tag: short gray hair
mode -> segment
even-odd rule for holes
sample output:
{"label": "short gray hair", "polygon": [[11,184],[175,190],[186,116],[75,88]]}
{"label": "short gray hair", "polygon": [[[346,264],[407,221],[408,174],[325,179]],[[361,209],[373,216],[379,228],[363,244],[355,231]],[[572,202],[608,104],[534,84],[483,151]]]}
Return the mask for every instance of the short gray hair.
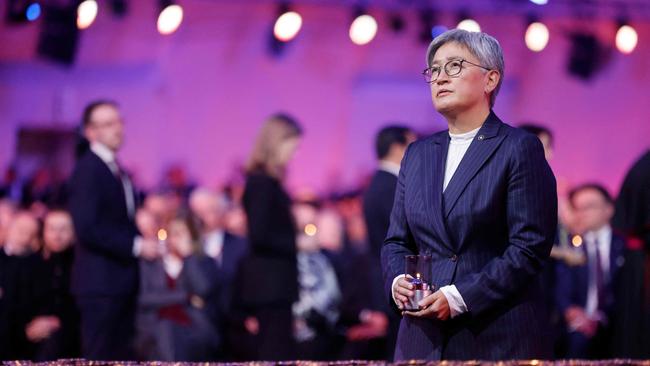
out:
{"label": "short gray hair", "polygon": [[469,32],[465,30],[458,29],[454,29],[445,32],[433,39],[428,48],[426,55],[426,59],[427,67],[431,67],[434,55],[440,47],[447,43],[453,42],[465,47],[470,53],[478,59],[481,65],[492,70],[496,70],[500,73],[500,78],[496,87],[490,96],[490,107],[493,107],[497,95],[500,89],[503,79],[505,66],[502,48],[499,43],[494,37],[482,32]]}

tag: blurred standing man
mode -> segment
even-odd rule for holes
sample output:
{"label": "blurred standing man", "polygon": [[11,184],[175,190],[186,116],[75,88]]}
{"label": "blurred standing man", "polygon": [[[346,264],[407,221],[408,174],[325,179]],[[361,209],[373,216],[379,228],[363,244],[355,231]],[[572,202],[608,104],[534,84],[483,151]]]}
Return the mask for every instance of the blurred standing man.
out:
{"label": "blurred standing man", "polygon": [[77,298],[81,316],[82,356],[87,359],[104,360],[133,359],[132,344],[138,278],[137,257],[154,258],[158,253],[158,243],[152,239],[145,239],[138,235],[134,220],[135,214],[135,199],[134,190],[130,180],[117,161],[116,155],[123,142],[123,123],[117,104],[111,101],[97,101],[88,105],[84,110],[82,126],[84,135],[90,143],[89,149],[79,157],[70,182],[69,206],[78,240],[72,278],[72,289]]}
{"label": "blurred standing man", "polygon": [[367,227],[371,253],[379,257],[390,222],[390,218],[401,161],[409,144],[416,140],[416,135],[406,126],[389,126],[381,129],[377,135],[375,145],[379,166],[373,177],[364,196],[363,205],[364,215]]}
{"label": "blurred standing man", "polygon": [[[395,345],[400,318],[396,312],[392,312],[383,298],[383,288],[381,278],[381,263],[380,259],[381,249],[388,230],[390,219],[401,162],[408,145],[417,139],[415,133],[405,126],[391,125],[381,129],[376,136],[375,145],[376,154],[378,161],[378,168],[374,174],[363,198],[363,211],[368,233],[368,238],[370,249],[368,263],[372,267],[367,273],[376,274],[377,278],[369,282],[375,284],[377,288],[372,290],[374,296],[364,305],[368,307],[364,309],[367,314],[375,314],[389,319],[386,337],[386,359],[392,360],[392,355]],[[377,317],[360,316],[363,323],[367,323],[364,319],[372,319]],[[381,355],[370,355],[376,357]]]}

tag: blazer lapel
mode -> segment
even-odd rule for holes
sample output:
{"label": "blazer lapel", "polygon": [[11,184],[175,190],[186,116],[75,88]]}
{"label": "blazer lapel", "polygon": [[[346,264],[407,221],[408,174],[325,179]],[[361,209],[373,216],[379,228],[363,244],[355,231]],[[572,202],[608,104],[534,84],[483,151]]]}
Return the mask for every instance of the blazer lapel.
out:
{"label": "blazer lapel", "polygon": [[433,182],[432,188],[428,184],[424,184],[429,204],[425,206],[429,209],[429,216],[439,237],[444,243],[440,243],[450,249],[453,247],[443,219],[442,200],[442,188],[449,142],[448,132],[433,136],[433,143],[426,146],[427,148],[425,166],[433,168],[423,170],[428,176],[423,177],[425,182]]}
{"label": "blazer lapel", "polygon": [[467,185],[504,139],[505,135],[498,135],[499,130],[502,123],[495,114],[491,112],[469,147],[443,194],[443,198],[444,218],[448,216]]}

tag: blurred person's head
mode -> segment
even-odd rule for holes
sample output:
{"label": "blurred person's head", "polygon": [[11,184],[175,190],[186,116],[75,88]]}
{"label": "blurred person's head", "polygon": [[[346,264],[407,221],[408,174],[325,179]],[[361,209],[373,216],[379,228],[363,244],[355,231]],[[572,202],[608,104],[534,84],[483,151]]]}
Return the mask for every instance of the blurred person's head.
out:
{"label": "blurred person's head", "polygon": [[189,181],[187,172],[185,166],[180,164],[173,164],[167,168],[164,174],[165,183],[174,188],[184,188],[189,185]]}
{"label": "blurred person's head", "polygon": [[551,130],[543,126],[535,124],[529,123],[524,123],[518,127],[528,132],[537,136],[542,143],[546,160],[551,160],[553,156],[553,150],[554,138]]}
{"label": "blurred person's head", "polygon": [[9,226],[12,221],[16,211],[16,207],[10,200],[6,199],[1,199],[0,202],[0,247],[4,245],[4,244]]}
{"label": "blurred person's head", "polygon": [[226,231],[233,234],[243,237],[247,236],[247,218],[244,210],[241,205],[237,204],[230,207],[226,213],[224,219],[224,226]]}
{"label": "blurred person's head", "polygon": [[85,138],[91,143],[100,143],[116,153],[122,145],[124,137],[122,116],[116,103],[108,100],[101,100],[90,103],[85,107],[82,118],[82,124]]}
{"label": "blurred person's head", "polygon": [[581,233],[598,230],[609,224],[614,212],[613,199],[606,189],[602,185],[595,183],[588,183],[576,187],[570,191],[569,198],[575,217],[575,227]]}
{"label": "blurred person's head", "polygon": [[155,192],[147,195],[143,204],[143,208],[153,215],[157,223],[161,226],[166,226],[172,218],[176,216],[176,211],[175,206],[171,200],[169,195],[162,193]]}
{"label": "blurred person's head", "polygon": [[167,248],[172,255],[183,257],[185,252],[190,248],[191,254],[200,253],[199,242],[200,242],[199,233],[196,227],[193,217],[190,215],[179,215],[172,219],[168,225]]}
{"label": "blurred person's head", "polygon": [[284,177],[287,165],[293,156],[299,144],[302,130],[297,121],[291,117],[285,114],[276,114],[267,119],[261,129],[254,144],[253,149],[246,166],[248,172],[262,171],[278,179],[282,179]]}
{"label": "blurred person's head", "polygon": [[161,225],[154,214],[153,214],[145,208],[141,208],[137,210],[135,218],[136,225],[140,233],[144,238],[151,239],[156,239],[159,228],[160,229]]}
{"label": "blurred person's head", "polygon": [[292,207],[292,211],[298,230],[301,231],[306,225],[310,224],[314,224],[318,215],[318,206],[311,202],[305,202],[299,201],[293,203]]}
{"label": "blurred person's head", "polygon": [[408,145],[412,142],[416,140],[416,135],[408,127],[396,125],[391,125],[381,129],[376,136],[375,143],[375,150],[378,160],[385,161],[389,161],[398,164],[400,163]]}
{"label": "blurred person's head", "polygon": [[36,218],[28,211],[19,211],[14,217],[9,227],[6,237],[5,246],[5,250],[8,254],[15,255],[24,255],[35,251],[38,247],[39,243],[38,239],[39,229],[39,224]]}
{"label": "blurred person's head", "polygon": [[189,206],[191,211],[199,220],[201,224],[201,229],[205,233],[224,228],[225,217],[227,210],[227,205],[223,197],[215,191],[204,187],[199,187],[192,191],[189,198]]}
{"label": "blurred person's head", "polygon": [[58,253],[64,251],[72,246],[75,238],[73,224],[71,216],[67,211],[61,210],[52,210],[45,215],[43,229],[43,243],[45,251],[52,253]]}
{"label": "blurred person's head", "polygon": [[339,252],[343,249],[344,235],[344,225],[342,217],[333,209],[327,209],[321,210],[316,221],[316,225],[318,229],[317,234],[318,242],[321,248],[331,252]]}

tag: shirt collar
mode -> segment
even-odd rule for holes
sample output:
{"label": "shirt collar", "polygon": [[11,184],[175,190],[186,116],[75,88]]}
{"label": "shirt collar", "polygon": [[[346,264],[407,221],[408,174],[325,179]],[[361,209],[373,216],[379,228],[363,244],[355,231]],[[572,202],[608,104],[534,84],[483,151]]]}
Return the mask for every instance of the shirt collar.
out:
{"label": "shirt collar", "polygon": [[464,141],[471,141],[477,134],[481,127],[476,128],[476,129],[469,131],[465,133],[455,134],[449,133],[449,135],[452,141],[459,141],[457,142]]}
{"label": "shirt collar", "polygon": [[213,258],[216,258],[220,257],[222,251],[225,234],[223,230],[215,230],[205,235],[204,244],[204,250],[207,255]]}
{"label": "shirt collar", "polygon": [[612,229],[609,224],[605,225],[599,229],[587,232],[585,235],[585,239],[591,242],[598,240],[599,245],[603,245],[610,242],[612,234]]}
{"label": "shirt collar", "polygon": [[98,142],[92,142],[90,146],[91,151],[97,155],[103,161],[107,164],[111,164],[115,162],[115,153],[105,145]]}
{"label": "shirt collar", "polygon": [[379,170],[381,170],[387,172],[396,176],[399,176],[400,166],[400,165],[389,161],[383,160],[379,162]]}

